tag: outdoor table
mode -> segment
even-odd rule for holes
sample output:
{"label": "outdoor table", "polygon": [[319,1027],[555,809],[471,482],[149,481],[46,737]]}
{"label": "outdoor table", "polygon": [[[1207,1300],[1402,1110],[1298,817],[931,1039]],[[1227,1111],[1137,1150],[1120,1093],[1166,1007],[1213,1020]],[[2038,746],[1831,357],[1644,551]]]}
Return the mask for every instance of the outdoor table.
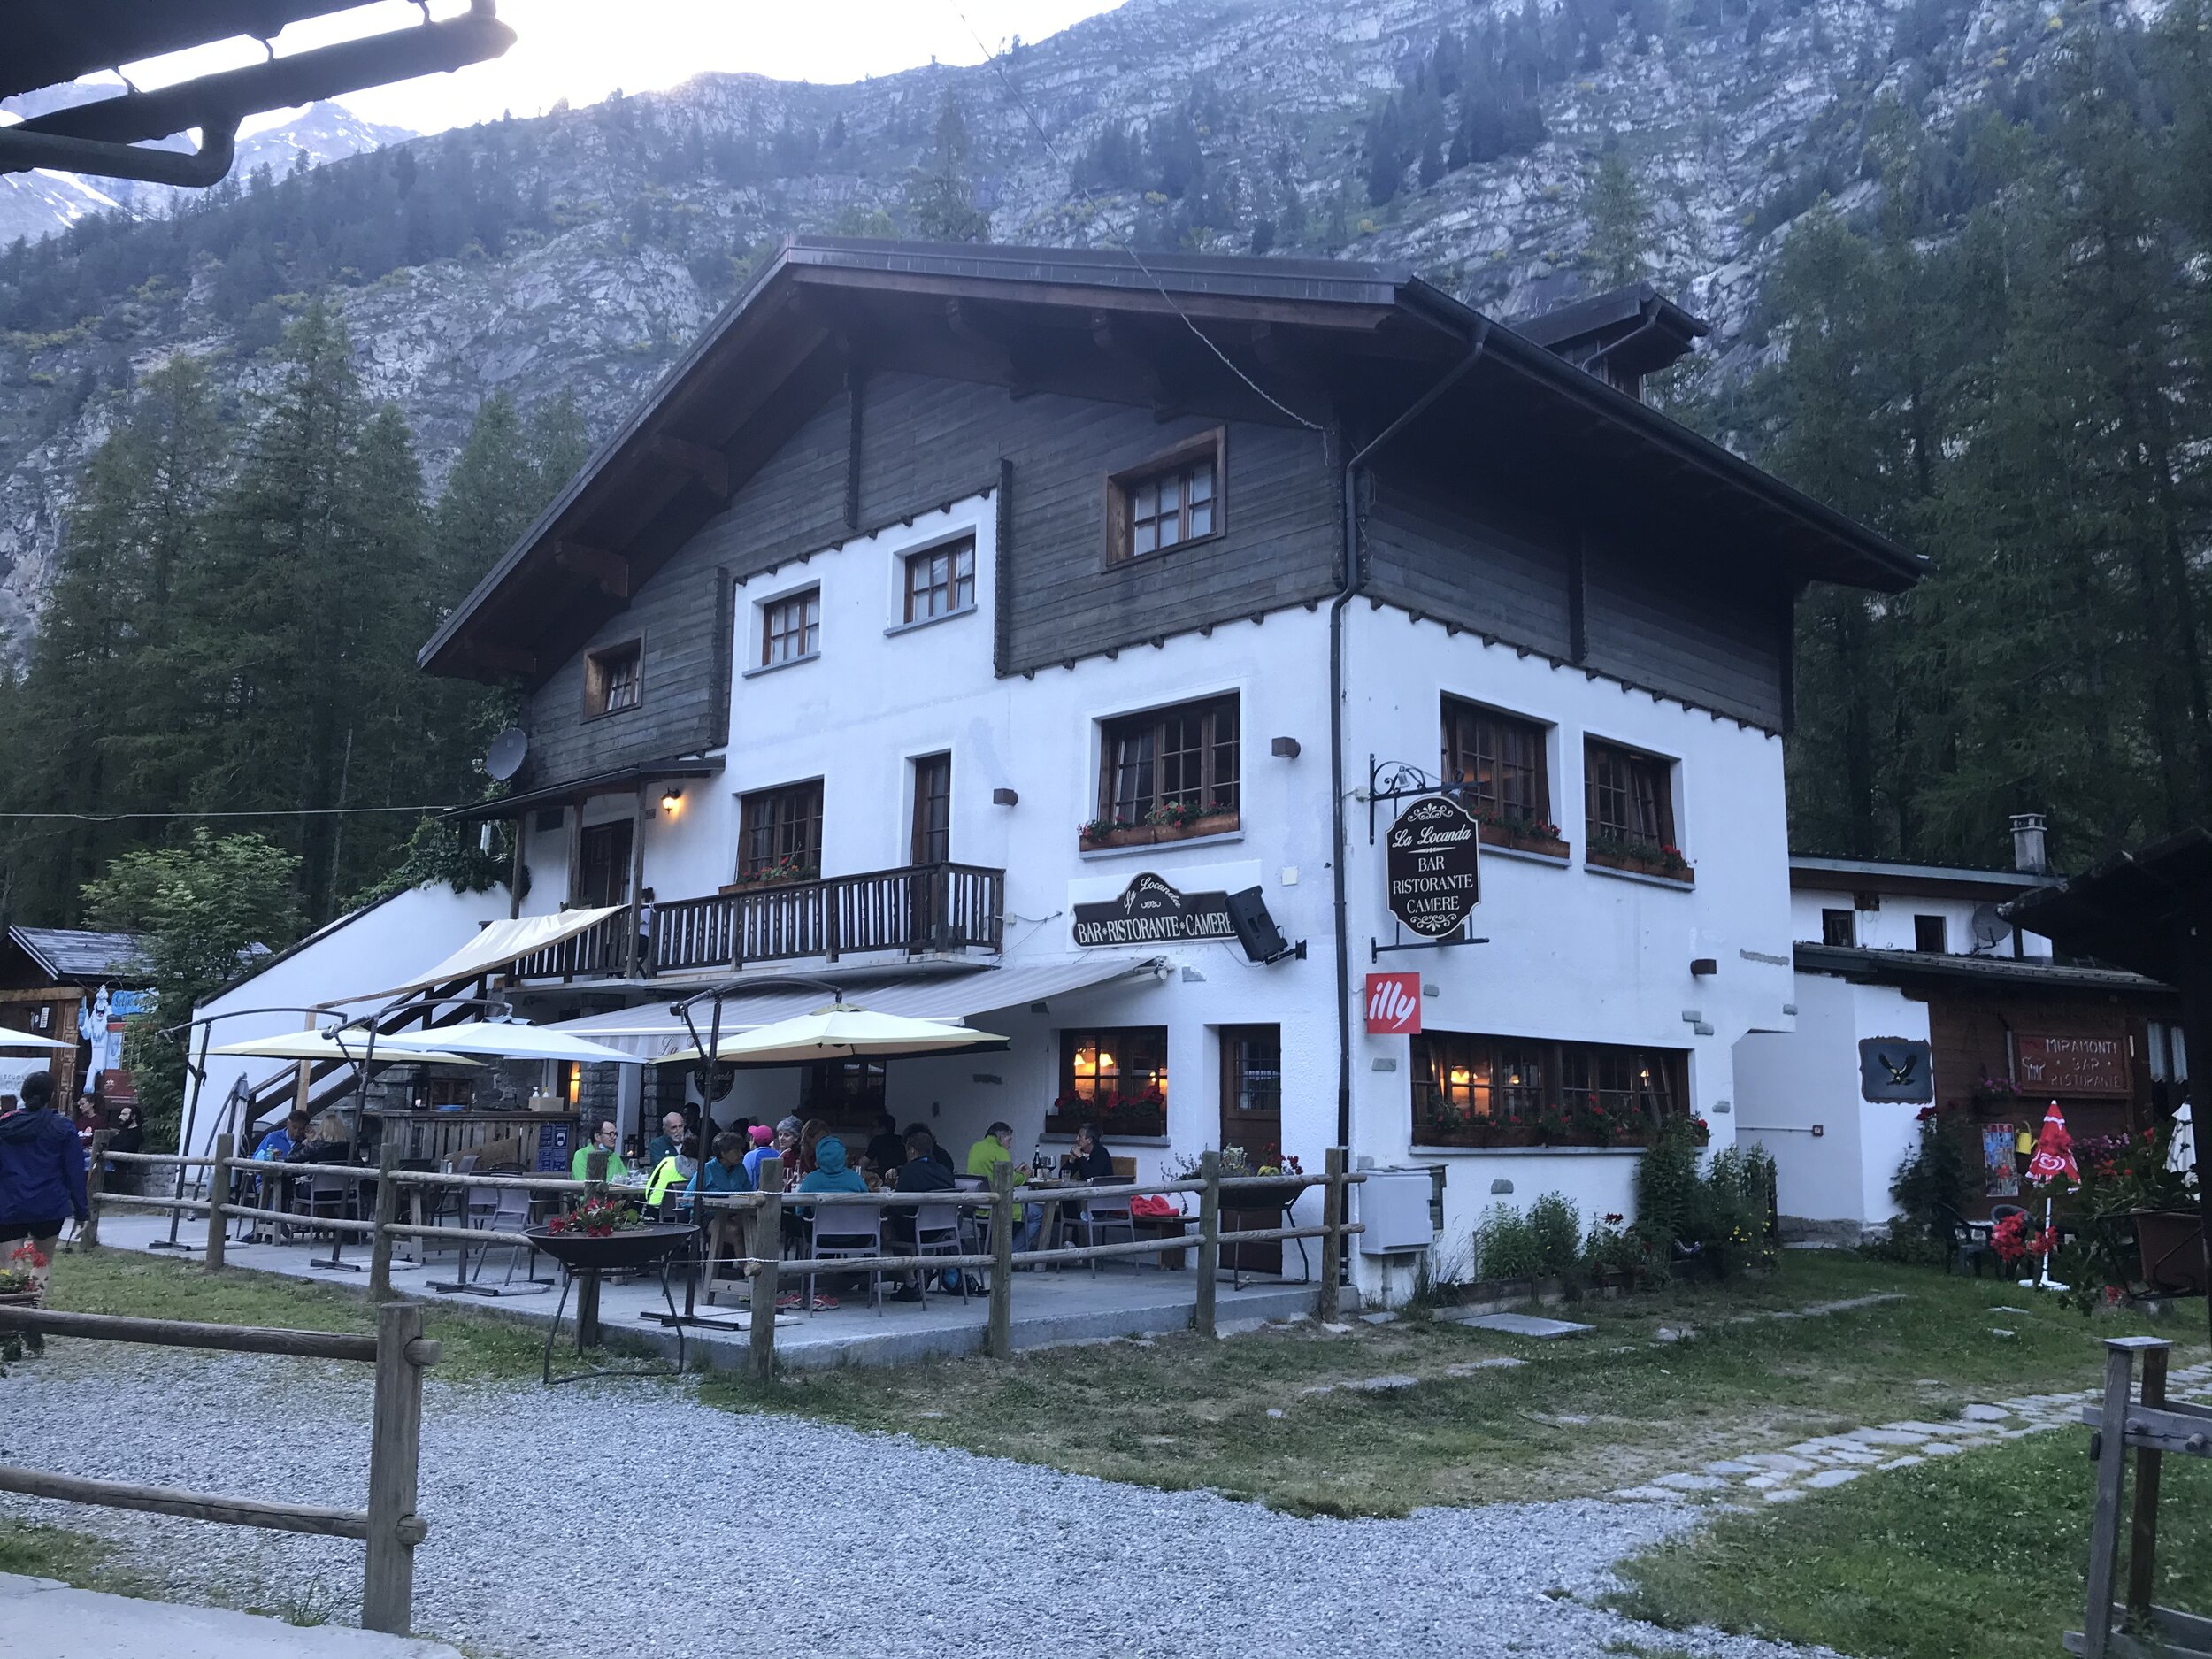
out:
{"label": "outdoor table", "polygon": [[[561,1296],[547,1333],[541,1376],[547,1384],[589,1376],[641,1376],[680,1375],[683,1368],[683,1333],[666,1276],[669,1260],[694,1240],[698,1230],[690,1225],[649,1225],[598,1234],[532,1226],[524,1232],[537,1248],[559,1263],[564,1272]],[[577,1287],[576,1345],[578,1354],[603,1346],[600,1303],[601,1283],[605,1272],[655,1266],[660,1267],[660,1283],[678,1344],[675,1367],[639,1370],[584,1370],[556,1379],[551,1372],[551,1356],[571,1286]]]}

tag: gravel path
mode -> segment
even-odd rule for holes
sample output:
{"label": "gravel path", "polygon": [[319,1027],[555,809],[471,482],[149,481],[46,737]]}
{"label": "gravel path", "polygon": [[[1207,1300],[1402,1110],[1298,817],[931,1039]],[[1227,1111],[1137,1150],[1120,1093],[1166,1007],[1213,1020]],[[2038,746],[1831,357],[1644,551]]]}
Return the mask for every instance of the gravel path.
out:
{"label": "gravel path", "polygon": [[[472,1388],[431,1386],[420,1488],[434,1532],[418,1557],[417,1626],[488,1655],[558,1659],[619,1648],[661,1659],[761,1655],[890,1659],[925,1655],[1502,1655],[1586,1659],[1619,1642],[1721,1659],[1777,1659],[1793,1650],[1750,1640],[1662,1633],[1577,1601],[1606,1587],[1610,1562],[1695,1523],[1681,1505],[1579,1501],[1421,1512],[1404,1521],[1302,1520],[1202,1493],[1160,1493],[787,1417],[736,1416],[626,1385]],[[225,1491],[356,1506],[365,1495],[369,1390],[365,1368],[257,1357],[141,1351],[54,1340],[47,1356],[0,1380],[0,1459],[76,1473],[208,1488],[215,1458],[234,1468]],[[138,1569],[164,1578],[180,1598],[325,1607],[334,1619],[355,1617],[360,1545],[1,1496],[0,1510],[123,1539]],[[703,1471],[703,1497],[680,1492],[689,1469]]]}

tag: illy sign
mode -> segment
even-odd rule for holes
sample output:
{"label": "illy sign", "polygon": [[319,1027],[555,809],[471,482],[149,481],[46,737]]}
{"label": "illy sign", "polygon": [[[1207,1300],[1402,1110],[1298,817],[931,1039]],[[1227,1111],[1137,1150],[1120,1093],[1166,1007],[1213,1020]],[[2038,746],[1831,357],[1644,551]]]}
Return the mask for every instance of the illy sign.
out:
{"label": "illy sign", "polygon": [[1421,1032],[1421,987],[1417,972],[1370,972],[1366,977],[1366,1031],[1371,1035],[1417,1034]]}
{"label": "illy sign", "polygon": [[1458,802],[1440,795],[1420,797],[1402,812],[1388,832],[1386,861],[1390,910],[1401,924],[1424,939],[1437,940],[1454,933],[1465,922],[1479,900],[1479,822]]}

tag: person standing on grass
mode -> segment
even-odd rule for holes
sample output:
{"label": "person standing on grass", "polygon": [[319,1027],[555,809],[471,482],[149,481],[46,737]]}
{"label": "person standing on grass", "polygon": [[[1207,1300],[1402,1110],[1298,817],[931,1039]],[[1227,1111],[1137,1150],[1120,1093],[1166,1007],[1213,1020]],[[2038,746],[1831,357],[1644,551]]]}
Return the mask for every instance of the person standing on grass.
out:
{"label": "person standing on grass", "polygon": [[54,1086],[50,1072],[42,1071],[27,1075],[21,1087],[19,1110],[0,1117],[0,1257],[11,1254],[18,1242],[25,1240],[45,1263],[32,1269],[34,1283],[42,1290],[65,1218],[73,1218],[81,1228],[88,1216],[86,1158],[73,1125],[52,1109]]}

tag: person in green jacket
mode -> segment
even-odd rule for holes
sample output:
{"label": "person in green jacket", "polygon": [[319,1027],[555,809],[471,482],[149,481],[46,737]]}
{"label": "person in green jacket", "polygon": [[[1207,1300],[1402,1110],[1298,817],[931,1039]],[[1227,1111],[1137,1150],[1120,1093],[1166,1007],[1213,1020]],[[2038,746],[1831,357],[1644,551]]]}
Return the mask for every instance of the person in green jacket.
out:
{"label": "person in green jacket", "polygon": [[607,1154],[605,1179],[609,1183],[627,1183],[632,1179],[627,1167],[618,1150],[618,1133],[613,1121],[602,1120],[589,1142],[576,1150],[572,1158],[572,1179],[578,1181],[588,1180],[588,1161],[595,1151]]}
{"label": "person in green jacket", "polygon": [[[966,1172],[989,1182],[997,1165],[1012,1162],[1010,1154],[1011,1127],[1002,1120],[990,1125],[984,1136],[971,1146],[966,1157]],[[1018,1252],[1035,1249],[1043,1218],[1043,1208],[1036,1205],[1015,1205],[1011,1212],[1015,1233],[1015,1248]],[[1018,1168],[1014,1176],[1018,1186],[1026,1171]]]}

